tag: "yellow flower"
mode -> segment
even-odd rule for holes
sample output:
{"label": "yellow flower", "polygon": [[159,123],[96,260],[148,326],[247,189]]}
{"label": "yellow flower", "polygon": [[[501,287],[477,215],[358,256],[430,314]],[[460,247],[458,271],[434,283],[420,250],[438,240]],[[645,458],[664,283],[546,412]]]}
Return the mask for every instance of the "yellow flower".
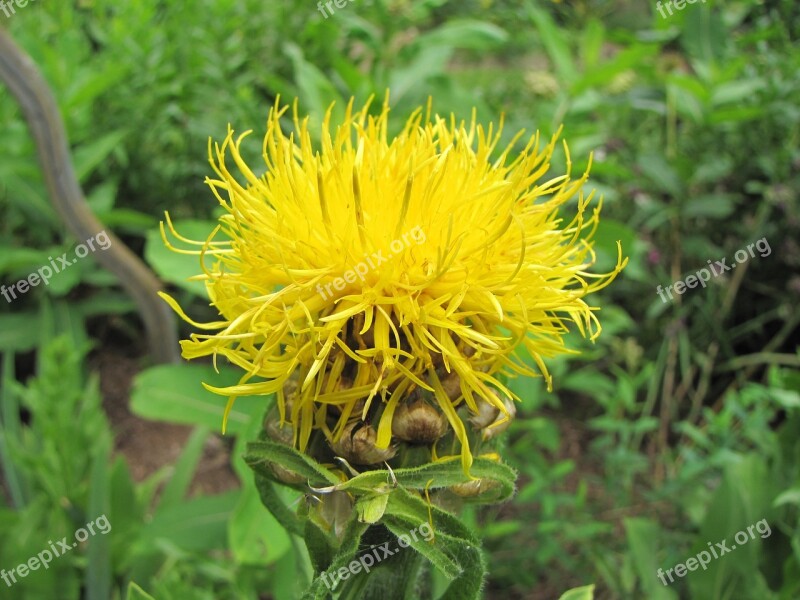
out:
{"label": "yellow flower", "polygon": [[[313,146],[306,119],[301,120],[294,105],[294,134],[285,134],[280,121],[288,107],[273,106],[263,143],[264,175],[252,171],[241,158],[240,147],[247,132],[235,138],[231,129],[223,143],[208,147],[216,177],[207,181],[226,213],[206,242],[190,242],[176,234],[167,214],[167,225],[180,240],[199,245],[194,252],[214,262],[201,277],[222,320],[202,325],[189,319],[171,297],[163,296],[183,318],[209,334],[195,334],[181,344],[184,358],[222,355],[246,372],[237,386],[211,390],[229,397],[226,415],[237,396],[277,393],[280,417],[293,425],[295,445],[305,451],[313,430],[320,430],[333,445],[353,421],[377,421],[376,447],[390,447],[393,415],[403,397],[424,390],[434,398],[460,443],[464,470],[473,462],[460,406],[476,416],[487,403],[508,416],[505,400],[515,397],[500,381],[500,375],[538,375],[517,353],[525,348],[551,386],[544,358],[569,351],[562,342],[569,321],[592,339],[601,331],[594,310],[583,298],[608,284],[625,265],[621,252],[615,269],[605,276],[587,272],[594,260],[590,239],[598,223],[600,203],[588,214],[593,194],[582,194],[589,170],[573,181],[566,143],[567,173],[545,181],[558,133],[542,148],[537,133],[515,159],[511,148],[524,132],[496,156],[501,128],[478,126],[474,112],[468,124],[417,109],[396,138],[388,137],[388,96],[378,117],[348,105],[343,122],[331,131],[331,109],[325,117],[319,149]],[[567,225],[557,216],[560,207],[575,213]],[[283,389],[297,381],[297,392],[288,398]],[[226,240],[211,241],[218,233]]]}

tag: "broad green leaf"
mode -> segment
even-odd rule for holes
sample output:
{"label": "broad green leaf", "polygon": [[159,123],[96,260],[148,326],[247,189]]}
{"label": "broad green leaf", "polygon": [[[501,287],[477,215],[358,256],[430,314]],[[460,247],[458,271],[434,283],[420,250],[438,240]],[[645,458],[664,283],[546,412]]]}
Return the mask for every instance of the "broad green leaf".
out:
{"label": "broad green leaf", "polygon": [[71,81],[69,86],[65,93],[63,104],[65,109],[73,109],[85,104],[91,104],[101,94],[121,81],[129,74],[123,63],[116,62],[99,70],[96,66],[79,70],[75,79]]}
{"label": "broad green leaf", "polygon": [[229,524],[228,533],[230,547],[239,564],[266,566],[273,563],[282,557],[291,547],[289,536],[286,530],[260,502],[258,493],[254,484],[248,482],[243,488],[239,502],[234,511]]}
{"label": "broad green leaf", "polygon": [[692,15],[683,22],[683,29],[680,42],[694,60],[695,69],[705,78],[709,78],[712,72],[714,64],[724,58],[726,45],[729,35],[718,11],[712,10],[710,5],[697,5],[692,7]]}
{"label": "broad green leaf", "polygon": [[[165,244],[159,229],[154,229],[147,232],[145,251],[145,258],[155,271],[163,280],[174,284],[185,290],[202,297],[206,296],[205,282],[188,279],[203,274],[199,256],[195,255],[180,254],[169,249]],[[211,221],[189,220],[173,221],[173,225],[177,233],[187,239],[197,241],[206,241],[214,230],[217,224]],[[191,246],[177,239],[169,230],[165,230],[168,242],[179,249],[199,250],[203,246]],[[214,257],[206,255],[206,267],[210,268]],[[221,237],[216,235],[215,240],[220,241]]]}
{"label": "broad green leaf", "polygon": [[[140,417],[174,423],[203,426],[213,431],[220,431],[225,407],[226,399],[205,389],[200,382],[218,386],[234,385],[238,380],[239,373],[230,368],[220,368],[220,373],[216,373],[212,366],[193,364],[154,366],[138,374],[134,381],[131,397],[131,410]],[[252,418],[258,418],[263,412],[266,399],[262,397],[239,397],[228,415],[228,432],[235,434],[245,429]]]}
{"label": "broad green leaf", "polygon": [[227,548],[227,526],[242,493],[237,490],[214,496],[201,496],[167,508],[156,513],[151,521],[142,528],[139,542],[143,548],[149,548],[160,539],[164,539],[185,551],[195,551],[202,552],[214,550],[222,550]]}

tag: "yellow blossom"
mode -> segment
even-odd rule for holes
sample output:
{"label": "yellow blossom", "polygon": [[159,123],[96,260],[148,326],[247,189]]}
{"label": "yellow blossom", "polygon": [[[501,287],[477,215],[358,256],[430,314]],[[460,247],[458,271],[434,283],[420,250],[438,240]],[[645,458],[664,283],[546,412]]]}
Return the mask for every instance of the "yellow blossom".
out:
{"label": "yellow blossom", "polygon": [[[592,340],[601,331],[593,308],[583,298],[608,284],[625,265],[621,252],[615,269],[606,276],[588,273],[594,259],[590,240],[598,222],[600,201],[590,210],[593,194],[582,193],[589,171],[572,180],[567,146],[567,173],[545,180],[559,134],[543,145],[537,133],[517,156],[512,151],[522,132],[504,149],[496,153],[502,127],[466,123],[432,114],[431,106],[415,111],[395,138],[388,135],[388,96],[377,116],[369,115],[369,103],[357,112],[350,101],[343,122],[332,128],[330,109],[325,117],[319,147],[313,146],[307,118],[301,120],[294,105],[294,133],[285,133],[281,121],[288,108],[277,103],[270,112],[262,149],[266,169],[255,173],[243,160],[239,149],[247,133],[236,136],[231,128],[222,144],[209,144],[210,162],[217,176],[206,180],[226,213],[206,242],[192,242],[177,235],[167,215],[167,226],[183,242],[193,244],[204,265],[202,278],[221,320],[203,324],[190,320],[171,296],[163,296],[182,317],[202,331],[181,343],[184,358],[221,355],[245,371],[239,385],[212,390],[229,398],[226,414],[238,396],[277,394],[281,420],[292,424],[295,444],[303,451],[317,429],[334,445],[354,420],[376,423],[376,447],[387,449],[392,441],[392,419],[401,399],[422,391],[438,405],[461,444],[462,463],[467,471],[472,460],[465,423],[458,411],[479,415],[486,403],[508,416],[505,400],[517,397],[500,381],[504,375],[543,375],[550,387],[545,358],[569,351],[562,342],[569,321]],[[518,357],[525,348],[539,369],[535,370]],[[298,390],[290,397],[283,391],[294,381]],[[561,220],[559,209],[573,214],[568,223]]]}

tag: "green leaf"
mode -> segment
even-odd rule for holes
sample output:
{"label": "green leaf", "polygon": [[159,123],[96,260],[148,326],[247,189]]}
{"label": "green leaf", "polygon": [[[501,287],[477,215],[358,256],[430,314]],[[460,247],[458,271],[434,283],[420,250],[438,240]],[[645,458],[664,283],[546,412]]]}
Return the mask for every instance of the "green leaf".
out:
{"label": "green leaf", "polygon": [[127,592],[127,600],[155,600],[155,598],[144,591],[140,586],[133,582],[130,582]]}
{"label": "green leaf", "polygon": [[711,94],[711,103],[715,106],[733,103],[739,103],[756,98],[759,91],[764,88],[766,84],[764,80],[760,78],[750,78],[752,79],[739,80],[726,82],[719,85],[714,88]]}
{"label": "green leaf", "polygon": [[435,45],[428,47],[422,48],[413,60],[406,64],[392,70],[389,87],[393,101],[398,101],[405,97],[407,93],[419,86],[420,81],[429,80],[443,73],[452,55],[452,49],[447,47]]}
{"label": "green leaf", "polygon": [[636,45],[618,52],[614,58],[603,64],[587,70],[573,85],[572,92],[576,95],[590,87],[605,86],[618,75],[628,70],[636,69],[649,58],[655,55],[657,51],[654,47],[642,45]]}
{"label": "green leaf", "polygon": [[321,600],[327,597],[330,591],[325,581],[331,582],[335,573],[341,568],[346,567],[354,558],[359,549],[362,535],[369,526],[352,518],[345,529],[341,544],[333,560],[327,570],[315,577],[309,589],[303,596],[303,600]]}
{"label": "green leaf", "polygon": [[[169,249],[162,239],[160,229],[148,230],[146,238],[145,257],[148,262],[162,279],[198,296],[205,297],[206,293],[205,283],[201,281],[192,281],[188,279],[202,274],[202,270],[199,256],[195,255],[180,254]],[[206,241],[217,225],[215,222],[198,220],[180,220],[173,221],[173,225],[178,234],[187,239],[198,241]],[[201,246],[190,246],[175,239],[171,232],[166,231],[167,238],[176,248],[198,250]],[[206,256],[206,267],[210,268],[214,257]],[[213,239],[218,241],[223,238],[218,236]]]}
{"label": "green leaf", "polygon": [[559,600],[593,600],[595,585],[593,584],[585,586],[579,588],[575,588],[566,592],[560,596]]}
{"label": "green leaf", "polygon": [[183,500],[188,490],[203,452],[204,445],[209,433],[208,429],[204,427],[197,427],[187,441],[179,458],[172,469],[173,474],[161,493],[158,505],[159,509],[177,505]]}
{"label": "green leaf", "polygon": [[657,560],[658,552],[658,541],[663,538],[662,531],[658,524],[648,519],[640,518],[623,519],[630,554],[642,588],[647,598],[654,600],[672,600],[677,597],[674,591],[664,587],[657,577],[657,571],[660,565]]}
{"label": "green leaf", "polygon": [[360,521],[371,524],[378,522],[383,517],[389,498],[389,493],[381,493],[360,498],[356,504],[356,508],[358,515]]}
{"label": "green leaf", "polygon": [[100,163],[104,161],[113,150],[122,143],[123,139],[128,135],[128,132],[123,130],[109,133],[87,144],[82,145],[74,151],[74,159],[75,173],[77,178],[80,182],[84,182],[88,176]]}
{"label": "green leaf", "polygon": [[113,65],[109,65],[100,70],[93,64],[93,68],[80,69],[76,78],[71,82],[65,94],[64,103],[64,109],[76,109],[84,105],[90,105],[101,94],[118,83],[128,75],[128,70],[123,63],[116,61]]}
{"label": "green leaf", "polygon": [[299,104],[302,112],[309,116],[309,132],[313,140],[318,137],[323,117],[331,104],[336,100],[337,103],[333,110],[332,117],[332,123],[342,123],[344,115],[344,108],[341,96],[326,75],[313,64],[304,58],[302,50],[296,44],[289,42],[284,45],[284,53],[291,59],[295,72],[295,77],[299,90]]}
{"label": "green leaf", "polygon": [[[309,484],[318,487],[325,485],[334,486],[338,490],[359,494],[372,494],[377,491],[386,491],[395,479],[400,486],[416,490],[437,489],[467,482],[469,478],[464,474],[459,458],[443,460],[418,467],[387,470],[371,470],[342,482],[331,472],[306,455],[288,446],[266,439],[248,444],[245,460],[256,472],[270,479],[275,478],[268,464],[277,463],[282,467],[307,479]],[[479,497],[480,502],[507,500],[514,493],[516,473],[508,466],[489,459],[476,457],[470,470],[471,476],[492,481],[495,486]]]}
{"label": "green leaf", "polygon": [[600,272],[613,269],[617,263],[619,253],[617,242],[621,244],[623,256],[630,256],[634,248],[634,244],[637,238],[636,232],[626,224],[612,219],[602,219],[593,237],[597,256],[596,270]]}
{"label": "green leaf", "polygon": [[297,474],[308,480],[308,484],[318,488],[327,485],[335,485],[341,482],[335,474],[321,466],[308,456],[299,452],[291,447],[267,440],[248,443],[245,460],[250,467],[263,476],[272,479],[274,476],[269,466],[270,463],[276,463],[285,469]]}
{"label": "green leaf", "polygon": [[691,197],[681,206],[681,215],[686,218],[703,217],[718,219],[724,219],[733,213],[736,207],[735,202],[736,196],[732,194],[718,193],[710,193]]}
{"label": "green leaf", "polygon": [[796,487],[791,489],[790,489],[783,492],[776,497],[773,503],[773,507],[778,507],[785,504],[789,504],[800,505],[800,487]]}
{"label": "green leaf", "polygon": [[[85,577],[87,600],[105,600],[111,597],[112,580],[111,561],[111,542],[106,534],[92,536],[89,540],[87,553],[88,563]],[[90,479],[90,494],[88,512],[92,519],[107,515],[109,511],[109,461],[111,441],[106,438],[97,448],[92,459]]]}
{"label": "green leaf", "polygon": [[691,57],[695,59],[695,68],[706,77],[710,75],[712,66],[724,57],[728,34],[721,15],[715,10],[711,10],[710,6],[698,5],[692,8],[692,16],[684,21],[681,39],[681,43]]}
{"label": "green leaf", "polygon": [[434,46],[443,46],[455,49],[490,50],[505,42],[509,37],[506,31],[499,27],[487,22],[468,19],[453,19],[430,32],[420,35],[414,42],[417,46],[426,48]]}
{"label": "green leaf", "polygon": [[41,322],[39,318],[35,313],[27,312],[16,312],[12,314],[4,314],[0,315],[0,348],[9,351],[25,352],[35,348],[41,335]]}
{"label": "green leaf", "polygon": [[0,463],[11,498],[13,507],[20,510],[26,503],[27,491],[27,482],[21,465],[17,465],[11,454],[11,448],[19,447],[22,424],[20,418],[19,404],[13,385],[16,384],[14,354],[7,350],[2,353],[2,370],[0,376]]}
{"label": "green leaf", "polygon": [[[777,493],[777,483],[760,453],[754,452],[746,455],[734,455],[726,466],[724,477],[707,506],[700,530],[686,556],[696,555],[699,551],[708,551],[707,543],[723,540],[732,540],[736,533],[763,519],[771,523],[774,515],[773,501]],[[736,548],[733,554],[710,562],[706,570],[696,570],[687,581],[691,598],[718,597],[768,597],[758,593],[765,588],[763,573],[758,569],[763,556],[763,541],[757,537],[747,543]]]}
{"label": "green leaf", "polygon": [[334,549],[324,531],[313,520],[309,519],[305,523],[304,532],[303,536],[314,570],[319,572],[323,571],[330,565],[334,558]]}
{"label": "green leaf", "polygon": [[[138,374],[134,381],[131,397],[131,411],[140,417],[173,423],[203,426],[213,430],[220,431],[226,402],[224,397],[210,392],[203,387],[201,382],[223,387],[235,384],[239,378],[239,373],[231,368],[221,368],[217,374],[212,366],[192,364],[176,365],[162,365],[150,368]],[[244,430],[253,418],[259,418],[265,403],[264,397],[242,397],[237,400],[228,416],[228,432],[235,434]]]}
{"label": "green leaf", "polygon": [[684,184],[682,179],[673,167],[666,161],[662,155],[653,153],[649,153],[640,157],[638,165],[646,177],[652,181],[660,191],[664,192],[674,197],[680,197],[684,192]]}
{"label": "green leaf", "polygon": [[262,504],[266,507],[275,518],[279,522],[291,533],[300,536],[304,536],[304,526],[296,514],[290,510],[279,496],[275,490],[271,479],[262,475],[256,469],[255,478],[255,486]]}
{"label": "green leaf", "polygon": [[227,526],[240,497],[241,492],[238,490],[214,496],[206,496],[195,498],[157,512],[152,519],[142,530],[139,543],[147,549],[161,539],[165,539],[182,550],[203,552],[213,550],[227,549]]}
{"label": "green leaf", "polygon": [[[433,565],[452,581],[441,600],[471,600],[480,598],[480,590],[486,575],[487,568],[479,539],[455,516],[435,506],[429,505],[419,497],[400,488],[392,493],[384,522],[387,528],[399,537],[404,536],[410,545],[429,560]],[[420,538],[408,533],[421,529],[422,525],[428,525],[428,517],[433,519],[433,539]]]}
{"label": "green leaf", "polygon": [[528,14],[536,26],[540,39],[560,78],[570,84],[575,81],[578,73],[572,57],[566,35],[565,30],[557,26],[547,11],[538,8],[528,3]]}
{"label": "green leaf", "polygon": [[231,549],[238,564],[267,566],[280,559],[291,547],[289,536],[283,526],[260,504],[258,492],[253,483],[247,483],[243,488],[241,498],[232,515],[228,529],[228,536]]}
{"label": "green leaf", "polygon": [[602,21],[596,18],[591,18],[584,28],[580,42],[581,52],[581,58],[583,63],[587,69],[592,67],[600,61],[602,54],[602,50],[605,37],[605,29]]}

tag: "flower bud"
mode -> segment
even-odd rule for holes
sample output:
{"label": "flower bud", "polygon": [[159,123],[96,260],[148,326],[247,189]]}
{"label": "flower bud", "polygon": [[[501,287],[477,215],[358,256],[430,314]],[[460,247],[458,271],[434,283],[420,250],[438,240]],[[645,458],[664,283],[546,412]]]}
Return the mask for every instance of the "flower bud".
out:
{"label": "flower bud", "polygon": [[[292,425],[284,422],[281,426],[279,414],[277,407],[273,407],[267,416],[264,422],[264,429],[267,435],[272,440],[283,445],[292,446],[294,438]],[[292,472],[277,463],[269,462],[268,465],[278,481],[291,485],[306,482],[302,476]]]}
{"label": "flower bud", "polygon": [[435,408],[424,400],[419,399],[411,403],[404,403],[399,405],[392,418],[392,432],[394,436],[403,441],[419,444],[432,444],[446,433],[448,425],[447,418]]}
{"label": "flower bud", "polygon": [[385,449],[376,448],[376,433],[373,427],[360,421],[354,421],[346,426],[342,434],[337,441],[331,442],[331,447],[336,454],[344,458],[352,464],[369,465],[381,463],[394,457],[396,453],[396,448],[391,446]]}
{"label": "flower bud", "polygon": [[292,426],[288,423],[281,424],[277,412],[273,416],[272,414],[265,420],[265,430],[270,439],[281,444],[289,446],[293,444],[294,435]]}
{"label": "flower bud", "polygon": [[323,494],[320,498],[320,503],[315,505],[315,509],[322,520],[329,529],[332,529],[337,538],[341,541],[353,510],[353,501],[347,492],[339,491],[335,491],[329,494]]}
{"label": "flower bud", "polygon": [[447,396],[454,402],[462,395],[460,384],[461,381],[459,376],[456,372],[452,372],[440,377],[442,386]]}
{"label": "flower bud", "polygon": [[268,463],[268,464],[276,479],[285,484],[294,485],[307,483],[305,478],[299,474],[289,470],[282,466],[273,462]]}
{"label": "flower bud", "polygon": [[[488,426],[483,429],[483,440],[489,440],[493,438],[507,430],[517,411],[516,406],[512,399],[507,397],[501,397],[507,412],[507,414],[497,410],[497,416]],[[495,395],[500,398],[499,392],[492,390]]]}
{"label": "flower bud", "polygon": [[470,422],[476,430],[484,429],[493,423],[500,413],[499,409],[490,403],[483,400],[479,400],[477,406],[479,412],[468,417]]}

